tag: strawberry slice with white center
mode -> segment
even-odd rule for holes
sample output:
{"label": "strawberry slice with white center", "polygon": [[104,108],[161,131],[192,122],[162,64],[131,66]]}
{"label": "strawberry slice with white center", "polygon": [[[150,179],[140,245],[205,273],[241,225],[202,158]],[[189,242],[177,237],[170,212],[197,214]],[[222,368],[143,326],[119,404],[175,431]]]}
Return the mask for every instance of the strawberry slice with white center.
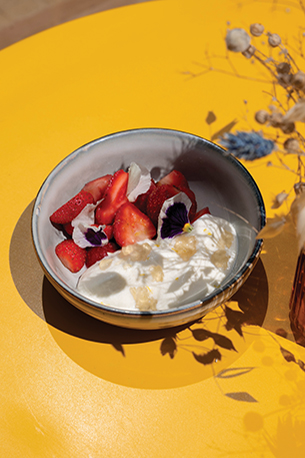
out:
{"label": "strawberry slice with white center", "polygon": [[152,239],[156,234],[156,228],[150,219],[137,208],[134,204],[127,202],[119,208],[116,214],[113,225],[113,231],[114,237],[119,246],[121,247],[134,244],[147,239]]}
{"label": "strawberry slice with white center", "polygon": [[85,264],[87,255],[86,249],[80,248],[73,240],[69,239],[63,241],[56,246],[55,251],[56,254],[64,266],[68,269],[73,273],[79,272]]}
{"label": "strawberry slice with white center", "polygon": [[104,198],[101,203],[97,206],[95,214],[95,220],[96,224],[101,225],[107,225],[112,224],[115,215],[118,210],[124,203],[128,201],[127,196],[128,177],[129,177],[128,173],[120,169],[113,175],[109,182],[105,192]]}
{"label": "strawberry slice with white center", "polygon": [[109,182],[112,176],[112,175],[108,174],[93,180],[85,184],[83,188],[84,191],[88,192],[93,196],[94,202],[95,203],[102,199],[103,198]]}

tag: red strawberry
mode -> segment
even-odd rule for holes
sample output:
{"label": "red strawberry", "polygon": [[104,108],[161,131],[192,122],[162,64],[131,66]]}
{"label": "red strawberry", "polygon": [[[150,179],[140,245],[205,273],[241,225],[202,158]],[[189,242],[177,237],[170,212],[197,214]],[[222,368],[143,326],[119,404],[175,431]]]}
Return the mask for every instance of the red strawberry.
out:
{"label": "red strawberry", "polygon": [[146,213],[156,227],[158,223],[158,217],[164,201],[170,198],[179,193],[179,191],[174,187],[170,185],[163,185],[157,186],[151,193],[148,198],[147,205],[147,211]]}
{"label": "red strawberry", "polygon": [[126,191],[127,193],[128,177],[128,173],[122,170],[118,170],[112,177],[109,182],[105,192],[104,199],[101,203],[97,206],[95,214],[95,222],[100,225],[107,225],[112,224],[115,215],[120,206],[127,202]]}
{"label": "red strawberry", "polygon": [[103,230],[106,235],[109,241],[110,240],[111,240],[113,236],[113,225],[106,225],[104,229]]}
{"label": "red strawberry", "polygon": [[96,247],[90,248],[87,252],[87,256],[86,265],[88,268],[108,255],[108,253],[112,253],[118,250],[118,246],[114,243],[110,242],[109,243],[103,246]]}
{"label": "red strawberry", "polygon": [[210,214],[209,207],[205,207],[199,211],[195,214],[194,218],[190,220],[191,222],[192,223],[198,219],[202,216],[206,214]]}
{"label": "red strawberry", "polygon": [[152,179],[151,181],[151,185],[147,192],[143,194],[139,195],[134,203],[138,209],[142,212],[146,214],[147,209],[147,205],[148,199],[153,190],[156,189],[156,185],[154,181]]}
{"label": "red strawberry", "polygon": [[110,180],[112,176],[112,175],[108,174],[108,175],[103,176],[93,180],[85,184],[83,188],[84,191],[88,192],[93,196],[94,202],[95,203],[103,198],[105,191]]}
{"label": "red strawberry", "polygon": [[191,207],[189,211],[189,220],[192,221],[196,214],[197,210],[197,203],[195,195],[193,191],[190,190],[192,189],[186,188],[180,188],[180,192],[183,192],[188,196],[192,203]]}
{"label": "red strawberry", "polygon": [[75,196],[54,212],[50,217],[51,222],[55,224],[65,224],[71,222],[81,211],[87,204],[93,203],[93,198],[91,194],[87,192],[82,190]]}
{"label": "red strawberry", "polygon": [[72,273],[76,273],[85,265],[86,259],[87,254],[85,249],[81,248],[77,245],[75,243],[72,239],[68,239],[70,240],[65,240],[58,244],[55,249],[56,254],[64,266],[69,269]]}
{"label": "red strawberry", "polygon": [[119,208],[115,217],[113,226],[114,230],[114,237],[119,246],[127,246],[144,240],[153,238],[156,234],[156,230],[155,227],[149,218],[137,208],[134,204],[127,202]]}
{"label": "red strawberry", "polygon": [[67,236],[72,236],[72,235],[74,228],[71,223],[71,222],[64,224],[63,227],[64,234]]}
{"label": "red strawberry", "polygon": [[163,185],[165,184],[174,186],[178,188],[178,189],[185,188],[189,188],[188,182],[182,173],[176,170],[173,170],[168,174],[164,177],[158,181],[157,186]]}

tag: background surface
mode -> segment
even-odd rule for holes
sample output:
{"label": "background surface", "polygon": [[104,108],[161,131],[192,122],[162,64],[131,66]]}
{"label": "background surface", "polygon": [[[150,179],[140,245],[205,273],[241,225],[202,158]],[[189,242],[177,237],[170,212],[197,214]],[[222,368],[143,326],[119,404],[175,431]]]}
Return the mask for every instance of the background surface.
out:
{"label": "background surface", "polygon": [[[209,138],[233,120],[238,120],[237,129],[257,129],[252,115],[266,104],[272,87],[269,81],[262,82],[261,70],[239,55],[227,59],[224,39],[228,26],[249,28],[252,22],[263,22],[267,30],[278,33],[296,49],[304,28],[304,18],[297,2],[214,0],[164,0],[117,8],[71,21],[37,34],[0,51],[1,192],[0,262],[0,456],[18,458],[191,458],[253,457],[303,458],[305,446],[305,348],[275,334],[279,326],[289,332],[288,304],[297,256],[292,235],[285,231],[273,246],[266,245],[257,269],[235,298],[229,304],[230,318],[221,306],[199,323],[184,329],[151,334],[121,330],[85,316],[61,298],[43,276],[32,247],[30,230],[31,208],[37,192],[46,176],[68,154],[85,143],[112,132],[141,127],[163,127],[179,129]],[[292,189],[296,174],[278,167],[276,153],[247,166],[262,190],[269,218],[275,214],[272,205],[275,194]],[[210,111],[217,117],[213,124],[205,122]],[[298,61],[303,68],[303,58],[295,52]],[[232,72],[232,62],[238,73]]]}
{"label": "background surface", "polygon": [[71,20],[90,14],[131,4],[141,3],[144,0],[0,0],[0,49],[10,45],[22,39],[46,29]]}

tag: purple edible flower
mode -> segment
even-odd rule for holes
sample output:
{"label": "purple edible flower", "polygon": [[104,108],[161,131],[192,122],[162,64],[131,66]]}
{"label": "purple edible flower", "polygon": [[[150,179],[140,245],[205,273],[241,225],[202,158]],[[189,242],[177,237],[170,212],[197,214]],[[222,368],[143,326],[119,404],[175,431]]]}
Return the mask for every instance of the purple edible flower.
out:
{"label": "purple edible flower", "polygon": [[176,202],[169,206],[165,212],[166,216],[162,218],[162,224],[160,233],[162,239],[167,238],[171,238],[175,236],[184,232],[189,232],[192,228],[190,224],[188,216],[188,212],[186,206],[183,202]]}
{"label": "purple edible flower", "polygon": [[106,226],[99,226],[87,225],[80,223],[74,228],[72,236],[75,243],[82,248],[94,247],[98,246],[102,246],[109,242],[107,236],[103,230]]}
{"label": "purple edible flower", "polygon": [[106,235],[101,226],[96,232],[92,227],[88,228],[84,234],[85,239],[93,246],[101,246],[103,241],[106,239],[107,239],[107,235]]}
{"label": "purple edible flower", "polygon": [[87,204],[83,210],[79,214],[72,222],[73,230],[72,237],[75,243],[82,248],[87,248],[91,247],[102,246],[108,243],[108,238],[104,231],[105,226],[98,226],[94,225],[94,215],[95,209],[97,204]]}
{"label": "purple edible flower", "polygon": [[163,203],[158,219],[158,240],[160,241],[165,238],[171,238],[175,236],[184,232],[189,232],[193,229],[189,221],[188,215],[191,207],[192,203],[188,196],[184,192],[180,192],[172,197],[168,199]]}

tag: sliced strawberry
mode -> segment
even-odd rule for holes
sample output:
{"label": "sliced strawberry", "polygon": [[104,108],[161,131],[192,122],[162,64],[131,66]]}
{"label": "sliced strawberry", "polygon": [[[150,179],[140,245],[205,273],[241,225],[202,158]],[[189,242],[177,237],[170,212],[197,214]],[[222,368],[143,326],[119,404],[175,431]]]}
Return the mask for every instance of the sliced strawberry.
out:
{"label": "sliced strawberry", "polygon": [[156,227],[158,223],[158,217],[163,204],[165,200],[172,197],[180,192],[178,189],[170,185],[163,185],[157,186],[151,193],[148,198],[147,205],[147,211],[146,213]]}
{"label": "sliced strawberry", "polygon": [[67,223],[63,225],[63,230],[64,234],[71,237],[73,232],[74,228],[71,223],[71,222]]}
{"label": "sliced strawberry", "polygon": [[105,224],[106,225],[112,224],[115,215],[120,206],[127,202],[126,191],[127,193],[128,177],[129,177],[128,173],[120,169],[112,176],[109,182],[104,195],[104,200],[97,206],[95,214],[95,222],[101,225]]}
{"label": "sliced strawberry", "polygon": [[136,207],[133,203],[127,202],[119,208],[116,214],[113,225],[114,231],[114,237],[119,246],[123,247],[129,245],[148,239],[152,239],[156,234],[156,228],[150,219]]}
{"label": "sliced strawberry", "polygon": [[173,170],[168,174],[164,177],[158,181],[157,186],[160,186],[165,184],[174,186],[178,188],[178,189],[185,188],[189,188],[189,186],[188,182],[182,173],[176,170]]}
{"label": "sliced strawberry", "polygon": [[147,205],[148,199],[150,195],[156,187],[155,181],[151,180],[151,185],[147,192],[143,194],[139,195],[134,203],[139,210],[145,214],[146,214],[147,210]]}
{"label": "sliced strawberry", "polygon": [[197,210],[197,203],[196,198],[194,193],[191,189],[187,188],[180,188],[180,192],[183,192],[188,196],[192,203],[191,207],[189,211],[189,220],[192,221],[196,214]]}
{"label": "sliced strawberry", "polygon": [[85,184],[83,188],[84,191],[88,192],[93,196],[94,202],[95,203],[102,199],[112,175],[108,174],[93,180]]}
{"label": "sliced strawberry", "polygon": [[118,250],[118,246],[114,243],[110,242],[109,243],[103,246],[96,247],[90,248],[87,252],[86,266],[89,268],[89,267],[102,259],[108,255],[108,253],[112,253]]}
{"label": "sliced strawberry", "polygon": [[54,212],[50,217],[51,222],[55,224],[66,224],[72,221],[81,211],[87,204],[93,203],[93,198],[91,194],[87,192],[82,190],[75,196]]}
{"label": "sliced strawberry", "polygon": [[204,207],[204,208],[197,212],[192,220],[191,218],[190,221],[192,223],[194,222],[202,216],[206,214],[210,214],[209,207]]}
{"label": "sliced strawberry", "polygon": [[64,266],[68,269],[73,273],[77,272],[85,265],[87,254],[85,249],[81,248],[71,239],[65,240],[58,244],[55,249],[56,254]]}
{"label": "sliced strawberry", "polygon": [[110,240],[111,240],[113,236],[113,225],[106,225],[104,229],[103,230],[106,235],[109,241]]}

